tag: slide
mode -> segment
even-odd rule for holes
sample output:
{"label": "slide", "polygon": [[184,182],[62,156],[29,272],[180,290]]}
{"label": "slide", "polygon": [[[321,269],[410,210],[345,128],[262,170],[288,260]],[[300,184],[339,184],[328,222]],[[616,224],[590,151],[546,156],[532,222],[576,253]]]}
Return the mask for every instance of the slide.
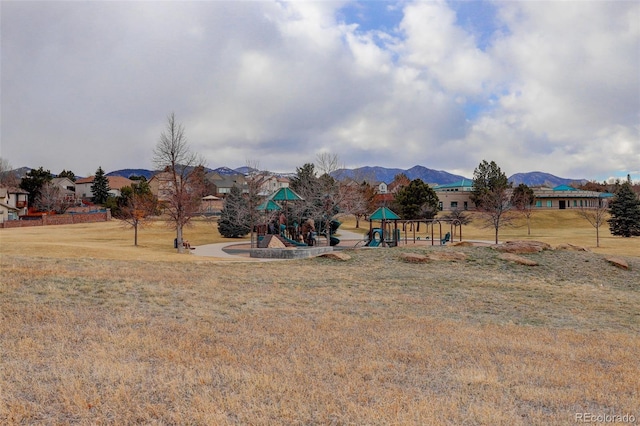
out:
{"label": "slide", "polygon": [[382,229],[378,228],[374,228],[371,232],[370,238],[368,242],[364,245],[366,246],[371,247],[379,247],[381,244],[383,240],[382,239]]}
{"label": "slide", "polygon": [[304,247],[309,246],[305,243],[298,242],[281,235],[280,234],[280,238],[290,244],[301,247],[304,246]]}

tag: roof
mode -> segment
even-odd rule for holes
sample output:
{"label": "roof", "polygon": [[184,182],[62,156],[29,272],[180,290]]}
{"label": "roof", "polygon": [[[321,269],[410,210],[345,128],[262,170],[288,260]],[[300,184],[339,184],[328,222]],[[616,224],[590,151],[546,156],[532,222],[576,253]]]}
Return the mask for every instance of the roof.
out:
{"label": "roof", "polygon": [[474,187],[473,186],[473,181],[468,179],[464,179],[462,180],[457,182],[446,184],[438,185],[433,189],[436,190],[454,188]]}
{"label": "roof", "polygon": [[392,211],[386,207],[379,207],[375,212],[370,215],[369,219],[372,220],[399,220],[400,218],[399,216]]}
{"label": "roof", "polygon": [[267,200],[259,205],[256,210],[263,211],[276,211],[281,209],[281,208],[278,204],[271,200]]}
{"label": "roof", "polygon": [[19,211],[20,209],[17,208],[4,203],[0,202],[0,206],[1,206],[9,210],[15,211]]}
{"label": "roof", "polygon": [[[134,182],[127,178],[119,176],[106,176],[108,180],[110,189],[116,189],[118,190],[126,186],[131,186]],[[93,183],[95,176],[90,176],[90,177],[79,179],[75,182],[76,185],[81,184],[86,184]]]}
{"label": "roof", "polygon": [[571,187],[567,185],[559,185],[555,187],[552,189],[555,191],[576,191],[576,188]]}
{"label": "roof", "polygon": [[286,187],[281,188],[269,197],[270,200],[279,201],[295,201],[302,200],[304,199],[290,188]]}

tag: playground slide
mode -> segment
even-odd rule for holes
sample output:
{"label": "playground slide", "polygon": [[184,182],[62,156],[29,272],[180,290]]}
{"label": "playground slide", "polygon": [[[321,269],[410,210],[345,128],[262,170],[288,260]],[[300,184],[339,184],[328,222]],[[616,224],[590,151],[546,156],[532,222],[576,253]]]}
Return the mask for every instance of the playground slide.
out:
{"label": "playground slide", "polygon": [[305,243],[298,242],[294,240],[288,238],[284,236],[280,235],[280,238],[293,245],[302,247],[303,246],[307,247],[307,244]]}
{"label": "playground slide", "polygon": [[371,240],[365,244],[365,246],[372,247],[378,247],[380,244],[380,240],[373,239],[375,240]]}

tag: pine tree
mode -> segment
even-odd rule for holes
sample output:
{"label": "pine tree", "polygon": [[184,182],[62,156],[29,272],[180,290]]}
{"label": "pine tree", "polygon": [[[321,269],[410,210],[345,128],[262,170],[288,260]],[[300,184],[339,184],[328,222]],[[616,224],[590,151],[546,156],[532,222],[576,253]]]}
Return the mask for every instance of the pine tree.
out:
{"label": "pine tree", "polygon": [[398,207],[400,216],[404,219],[418,219],[422,218],[431,219],[436,216],[439,200],[434,190],[420,179],[415,179],[407,185],[402,187],[396,194],[395,199],[395,203]]}
{"label": "pine tree", "polygon": [[93,195],[93,202],[97,204],[104,204],[107,200],[109,196],[109,190],[110,190],[108,178],[105,175],[103,170],[100,166],[96,172],[91,188]]}
{"label": "pine tree", "polygon": [[611,218],[608,221],[610,228],[611,234],[625,237],[640,236],[640,198],[634,192],[630,182],[626,182],[619,187],[609,205]]}
{"label": "pine tree", "polygon": [[237,238],[246,236],[251,231],[250,216],[247,201],[242,194],[242,190],[234,185],[225,199],[224,205],[222,210],[220,219],[218,221],[218,228],[221,235],[227,238]]}

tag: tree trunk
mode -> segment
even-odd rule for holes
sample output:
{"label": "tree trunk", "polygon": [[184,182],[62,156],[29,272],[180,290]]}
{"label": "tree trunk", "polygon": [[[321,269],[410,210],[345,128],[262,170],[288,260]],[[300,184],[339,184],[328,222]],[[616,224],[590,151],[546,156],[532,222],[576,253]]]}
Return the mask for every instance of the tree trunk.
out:
{"label": "tree trunk", "polygon": [[138,244],[138,225],[136,222],[134,225],[134,246],[137,246]]}
{"label": "tree trunk", "polygon": [[178,226],[177,229],[177,252],[180,253],[184,253],[183,238],[182,226]]}
{"label": "tree trunk", "polygon": [[498,238],[499,230],[497,226],[495,229],[495,244],[498,244],[499,243]]}

